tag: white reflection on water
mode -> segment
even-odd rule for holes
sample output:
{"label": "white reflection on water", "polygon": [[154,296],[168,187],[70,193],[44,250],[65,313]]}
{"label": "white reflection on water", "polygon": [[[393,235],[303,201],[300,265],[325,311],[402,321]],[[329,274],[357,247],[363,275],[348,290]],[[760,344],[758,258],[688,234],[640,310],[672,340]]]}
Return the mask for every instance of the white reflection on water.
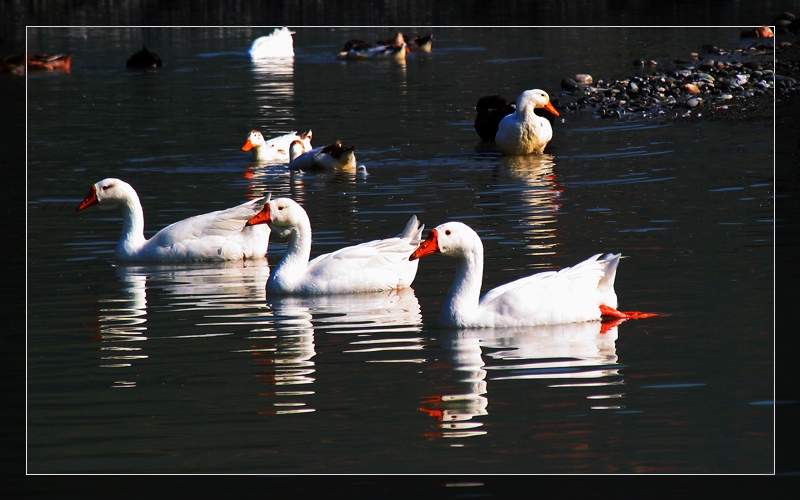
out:
{"label": "white reflection on water", "polygon": [[247,349],[235,351],[249,353],[256,370],[256,383],[268,386],[269,390],[261,391],[258,395],[267,399],[269,409],[257,412],[263,415],[272,415],[306,413],[316,411],[307,404],[307,397],[314,395],[314,390],[303,390],[289,386],[314,384],[315,365],[313,358],[316,354],[314,340],[314,331],[309,308],[301,304],[286,304],[286,307],[270,307],[264,315],[268,320],[263,327],[253,329],[246,339],[251,342]]}
{"label": "white reflection on water", "polygon": [[500,157],[503,167],[514,180],[523,183],[517,187],[521,192],[519,196],[521,217],[519,224],[515,229],[519,229],[520,235],[525,237],[524,245],[530,255],[539,256],[553,254],[558,243],[557,224],[561,203],[559,199],[563,190],[554,171],[555,159],[551,154]]}
{"label": "white reflection on water", "polygon": [[412,288],[372,293],[328,295],[305,297],[282,297],[269,300],[270,306],[275,312],[276,316],[286,316],[286,311],[304,311],[312,317],[308,319],[316,329],[330,335],[352,336],[353,340],[348,342],[351,348],[344,348],[342,352],[366,356],[365,362],[421,362],[425,361],[417,354],[422,348],[423,339],[419,335],[422,329],[422,321],[420,305]]}
{"label": "white reflection on water", "polygon": [[422,349],[420,306],[411,288],[376,293],[329,295],[302,297],[277,297],[269,300],[264,316],[270,319],[269,323],[253,330],[246,338],[251,342],[247,349],[235,351],[249,353],[256,368],[256,383],[270,386],[270,390],[260,392],[259,396],[266,398],[269,408],[258,412],[263,415],[296,414],[315,411],[308,403],[308,399],[315,391],[287,387],[314,384],[315,380],[315,334],[337,335],[353,335],[357,340],[350,342],[352,349],[343,349],[343,353],[351,353],[366,356],[365,362],[421,362],[425,360],[413,354]]}
{"label": "white reflection on water", "polygon": [[[140,275],[134,275],[121,280],[124,285],[120,298],[99,299],[98,320],[100,326],[101,356],[101,368],[121,368],[130,367],[132,362],[139,359],[144,359],[148,357],[139,346],[132,345],[128,343],[146,340],[147,321],[146,276]],[[113,387],[135,387],[135,383],[123,380],[118,380]]]}
{"label": "white reflection on water", "polygon": [[[208,326],[251,324],[253,322],[242,319],[241,310],[261,304],[264,297],[264,284],[269,274],[269,268],[266,259],[242,262],[231,262],[195,266],[173,265],[119,265],[114,268],[121,285],[119,297],[99,298],[98,316],[101,363],[102,368],[130,368],[135,360],[148,358],[143,349],[141,342],[158,338],[189,338],[228,335],[220,332],[218,328],[206,331]],[[148,334],[148,293],[167,296],[168,304],[167,308],[159,307],[161,313],[192,311],[201,311],[200,319],[192,325],[198,330],[179,335]],[[120,380],[115,387],[135,387],[135,382]]]}
{"label": "white reflection on water", "polygon": [[[253,115],[259,117],[259,121],[249,125],[241,131],[243,138],[253,128],[258,129],[266,140],[291,132],[304,133],[313,127],[295,124],[294,95],[294,57],[282,57],[251,61],[252,87],[255,97],[257,112]],[[250,193],[258,192],[264,180],[277,175],[288,175],[288,170],[284,163],[263,163],[254,161],[245,168],[244,176],[250,184]]]}
{"label": "white reflection on water", "polygon": [[256,61],[252,61],[252,73],[254,77],[254,87],[259,114],[273,126],[290,125],[294,120],[294,58],[274,58]]}
{"label": "white reflection on water", "polygon": [[[449,352],[457,383],[447,389],[457,388],[458,392],[437,394],[424,398],[421,409],[436,421],[437,431],[426,433],[428,437],[457,438],[485,435],[487,431],[480,429],[484,424],[475,418],[489,414],[489,381],[546,379],[554,382],[547,386],[553,388],[576,387],[614,387],[622,384],[619,374],[615,343],[618,336],[618,326],[594,321],[568,324],[509,329],[463,329],[444,335],[443,344]],[[617,400],[623,396],[612,390],[613,394],[598,394],[587,397],[592,400]],[[623,406],[595,406],[591,409],[617,409]]]}

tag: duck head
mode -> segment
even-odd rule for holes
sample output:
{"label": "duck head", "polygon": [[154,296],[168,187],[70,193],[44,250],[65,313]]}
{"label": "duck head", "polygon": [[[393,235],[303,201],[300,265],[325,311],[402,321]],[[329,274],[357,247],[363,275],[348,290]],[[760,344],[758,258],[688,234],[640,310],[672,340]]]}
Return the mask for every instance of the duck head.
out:
{"label": "duck head", "polygon": [[241,150],[246,152],[249,151],[255,147],[258,147],[264,145],[266,141],[264,139],[262,134],[257,130],[251,130],[244,144],[241,148]]}
{"label": "duck head", "polygon": [[110,209],[114,208],[130,199],[131,193],[135,193],[132,187],[127,183],[115,178],[108,178],[98,182],[91,186],[88,194],[75,210],[78,211],[97,205],[100,209]]}
{"label": "duck head", "polygon": [[518,96],[516,103],[516,109],[517,113],[525,113],[529,112],[533,113],[534,108],[543,108],[556,116],[560,116],[559,112],[555,108],[550,101],[549,95],[544,91],[540,89],[533,89],[525,91]]}

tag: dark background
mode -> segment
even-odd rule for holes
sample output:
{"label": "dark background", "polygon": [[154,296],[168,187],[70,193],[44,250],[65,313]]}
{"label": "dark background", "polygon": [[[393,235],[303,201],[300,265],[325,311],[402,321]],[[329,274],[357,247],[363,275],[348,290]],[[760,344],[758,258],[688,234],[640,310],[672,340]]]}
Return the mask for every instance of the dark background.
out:
{"label": "dark background", "polygon": [[[8,323],[0,338],[0,348],[5,356],[0,375],[3,385],[1,452],[6,478],[0,487],[4,498],[47,498],[140,497],[144,494],[220,497],[311,497],[346,496],[358,498],[573,498],[626,498],[705,497],[735,488],[739,494],[768,494],[774,490],[789,491],[800,472],[800,459],[796,450],[800,394],[796,384],[798,351],[794,328],[788,321],[798,302],[798,227],[800,223],[800,95],[778,91],[775,100],[775,217],[776,451],[776,476],[721,477],[709,476],[591,476],[587,477],[505,476],[476,477],[398,476],[291,476],[287,477],[187,476],[25,476],[25,347],[26,143],[26,91],[24,78],[0,74],[0,123],[4,235],[6,271],[2,276],[6,297],[19,297],[21,301],[5,300],[1,303]],[[320,0],[315,1],[167,0],[98,1],[4,0],[0,2],[0,57],[25,52],[25,26],[101,26],[106,25],[171,26],[175,25],[294,26],[738,26],[744,28],[771,24],[778,13],[788,11],[800,15],[799,1],[698,1],[648,2],[627,0],[539,1],[452,0],[429,2],[417,0],[372,2]]]}

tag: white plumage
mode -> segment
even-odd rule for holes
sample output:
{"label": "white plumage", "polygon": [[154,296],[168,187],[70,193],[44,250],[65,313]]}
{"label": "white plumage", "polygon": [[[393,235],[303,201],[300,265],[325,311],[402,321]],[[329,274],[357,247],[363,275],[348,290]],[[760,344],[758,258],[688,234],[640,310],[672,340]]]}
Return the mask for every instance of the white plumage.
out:
{"label": "white plumage", "polygon": [[290,146],[294,141],[298,141],[304,148],[311,149],[312,131],[310,130],[303,134],[298,135],[295,131],[267,140],[266,141],[260,131],[256,130],[251,130],[241,150],[246,152],[250,150],[254,161],[265,162],[275,162],[288,163],[290,160]]}
{"label": "white plumage", "polygon": [[553,137],[553,131],[549,120],[535,113],[535,108],[543,108],[556,116],[560,115],[552,104],[548,95],[545,91],[539,89],[525,90],[516,100],[516,112],[507,115],[500,121],[495,138],[495,142],[499,150],[506,155],[516,155],[539,154],[543,153],[545,147]]}
{"label": "white plumage", "polygon": [[286,252],[271,274],[266,285],[267,295],[295,294],[300,295],[371,292],[409,287],[416,276],[418,262],[409,260],[409,256],[418,246],[424,228],[413,215],[402,233],[392,238],[371,241],[347,247],[317,257],[309,261],[311,246],[311,226],[307,213],[298,203],[288,198],[280,198],[268,202],[259,214],[249,220],[248,225],[268,223],[273,229],[288,234],[289,240]]}
{"label": "white plumage", "polygon": [[289,151],[289,168],[292,170],[299,170],[307,172],[316,171],[333,171],[343,173],[356,173],[357,167],[354,146],[345,147],[339,140],[326,146],[309,149],[306,144],[301,141],[293,141],[290,146]]}
{"label": "white plumage", "polygon": [[613,287],[620,254],[596,255],[572,267],[556,271],[538,273],[500,286],[480,296],[483,274],[483,246],[479,236],[468,226],[459,222],[449,222],[432,229],[427,238],[410,257],[414,259],[438,253],[458,259],[456,277],[445,300],[440,316],[442,326],[461,327],[500,327],[531,326],[601,320],[601,305],[614,310],[617,306],[617,298]]}
{"label": "white plumage", "polygon": [[269,35],[260,37],[254,40],[248,52],[252,60],[254,60],[277,57],[294,57],[292,32],[286,27],[281,28],[277,28]]}
{"label": "white plumage", "polygon": [[116,258],[120,261],[165,262],[222,261],[249,259],[265,259],[271,230],[267,227],[242,227],[248,219],[260,211],[265,199],[253,200],[234,207],[188,218],[174,223],[160,230],[148,240],[144,235],[144,214],[138,195],[130,184],[115,178],[107,178],[92,185],[89,193],[76,209],[76,212],[95,205],[102,209],[122,209],[123,230],[115,251]]}

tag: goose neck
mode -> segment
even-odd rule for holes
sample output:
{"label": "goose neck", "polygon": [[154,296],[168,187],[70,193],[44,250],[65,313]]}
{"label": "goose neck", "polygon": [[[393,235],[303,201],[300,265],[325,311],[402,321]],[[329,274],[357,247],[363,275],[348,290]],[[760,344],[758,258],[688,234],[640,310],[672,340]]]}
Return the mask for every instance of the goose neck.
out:
{"label": "goose neck", "polygon": [[123,255],[132,255],[142,247],[146,242],[144,235],[144,216],[142,206],[137,195],[134,193],[125,197],[120,206],[121,206],[123,217],[123,226],[120,240],[117,249],[117,253]]}
{"label": "goose neck", "polygon": [[483,253],[482,248],[467,251],[459,258],[454,281],[447,295],[442,313],[442,319],[447,323],[462,326],[466,326],[471,323],[470,319],[477,316],[482,283],[483,265]]}
{"label": "goose neck", "polygon": [[305,221],[293,227],[289,233],[287,249],[270,278],[270,282],[274,279],[287,286],[299,280],[306,271],[310,257],[311,243],[311,232],[310,223]]}

